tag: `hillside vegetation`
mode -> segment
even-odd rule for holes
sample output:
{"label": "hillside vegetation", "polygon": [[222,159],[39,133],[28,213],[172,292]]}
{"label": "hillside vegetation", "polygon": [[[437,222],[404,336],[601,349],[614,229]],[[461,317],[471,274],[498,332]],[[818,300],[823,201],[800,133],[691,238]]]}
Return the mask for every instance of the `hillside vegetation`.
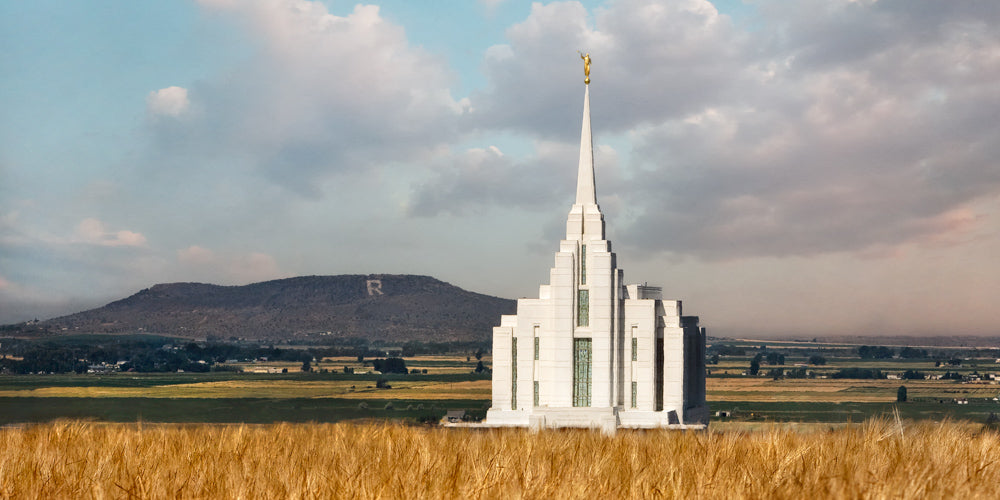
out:
{"label": "hillside vegetation", "polygon": [[61,334],[72,333],[153,333],[191,338],[297,340],[356,337],[372,340],[417,341],[487,341],[502,314],[514,313],[515,301],[469,292],[431,277],[410,275],[341,275],[296,277],[238,286],[225,286],[197,283],[159,284],[102,307],[29,325],[11,333]]}
{"label": "hillside vegetation", "polygon": [[752,432],[621,432],[611,438],[591,431],[464,430],[380,424],[284,424],[253,426],[95,424],[67,421],[0,430],[0,498],[17,498],[519,498],[993,498],[1000,476],[1000,463],[996,459],[1000,435],[957,423],[900,425],[881,419],[841,429],[808,433],[777,429]]}

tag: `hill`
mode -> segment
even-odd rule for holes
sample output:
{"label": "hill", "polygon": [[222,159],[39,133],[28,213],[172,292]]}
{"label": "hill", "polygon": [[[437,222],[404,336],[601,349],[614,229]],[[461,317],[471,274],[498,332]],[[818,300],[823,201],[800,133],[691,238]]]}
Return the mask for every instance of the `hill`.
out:
{"label": "hill", "polygon": [[370,340],[469,341],[488,341],[502,314],[513,314],[516,301],[466,291],[428,276],[402,275],[340,275],[336,276],[309,276],[268,281],[241,286],[225,286],[197,283],[159,284],[102,307],[41,322],[32,329],[41,333],[152,333],[197,338],[287,339],[292,340],[316,339],[325,336],[366,338]]}

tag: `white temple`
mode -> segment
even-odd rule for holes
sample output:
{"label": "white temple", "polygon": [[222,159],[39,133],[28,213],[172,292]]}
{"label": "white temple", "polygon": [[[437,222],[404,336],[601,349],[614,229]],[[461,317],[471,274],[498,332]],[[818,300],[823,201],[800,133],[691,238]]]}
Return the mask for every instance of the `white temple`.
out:
{"label": "white temple", "polygon": [[560,242],[549,284],[540,285],[538,299],[519,298],[516,315],[504,315],[493,333],[492,406],[487,413],[485,426],[587,427],[613,433],[617,428],[699,428],[707,424],[708,414],[705,398],[705,331],[698,327],[698,317],[682,316],[680,300],[662,300],[661,288],[625,283],[609,241],[605,240],[605,221],[596,200],[589,99],[589,54],[585,59],[585,90],[576,200],[568,214],[566,238]]}

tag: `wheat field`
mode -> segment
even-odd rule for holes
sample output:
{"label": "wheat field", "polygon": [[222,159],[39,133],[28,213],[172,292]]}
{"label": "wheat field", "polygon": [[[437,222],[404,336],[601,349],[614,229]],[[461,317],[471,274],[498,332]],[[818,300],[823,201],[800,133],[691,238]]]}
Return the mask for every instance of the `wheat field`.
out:
{"label": "wheat field", "polygon": [[0,429],[0,498],[503,498],[994,498],[1000,479],[1000,435],[968,425],[952,423],[899,423],[878,419],[834,430],[802,432],[775,427],[753,432],[624,431],[610,437],[584,430],[565,431],[481,430],[414,427],[389,423],[349,424],[197,425],[117,424],[66,421]]}

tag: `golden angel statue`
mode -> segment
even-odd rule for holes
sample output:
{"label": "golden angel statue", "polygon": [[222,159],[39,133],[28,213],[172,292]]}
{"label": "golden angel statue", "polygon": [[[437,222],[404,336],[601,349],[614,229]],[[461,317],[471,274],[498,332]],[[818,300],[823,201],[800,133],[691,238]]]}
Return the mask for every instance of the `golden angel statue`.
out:
{"label": "golden angel statue", "polygon": [[585,79],[585,84],[590,84],[589,73],[590,75],[591,58],[589,53],[585,54],[579,51],[578,52],[582,60],[584,61],[585,67],[584,65]]}

